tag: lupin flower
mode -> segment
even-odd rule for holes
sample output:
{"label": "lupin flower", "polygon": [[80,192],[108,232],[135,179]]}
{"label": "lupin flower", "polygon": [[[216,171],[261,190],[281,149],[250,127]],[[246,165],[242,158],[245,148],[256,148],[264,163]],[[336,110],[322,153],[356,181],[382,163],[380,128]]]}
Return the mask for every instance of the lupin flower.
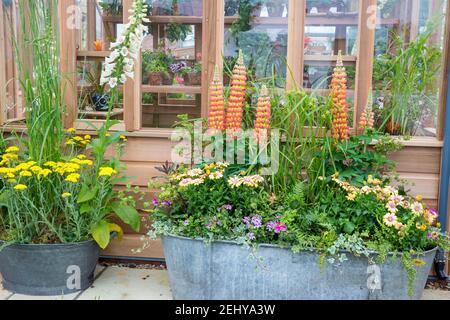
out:
{"label": "lupin flower", "polygon": [[209,129],[217,130],[221,131],[221,132],[225,130],[225,105],[223,85],[220,76],[218,66],[216,66],[215,69],[214,78],[210,86],[210,111],[209,115],[208,124]]}
{"label": "lupin flower", "polygon": [[241,131],[242,127],[243,112],[245,97],[247,76],[247,72],[246,68],[244,64],[244,59],[242,50],[240,50],[238,59],[233,71],[232,83],[231,87],[230,96],[228,101],[226,121],[226,127],[229,133],[233,135]]}
{"label": "lupin flower", "polygon": [[361,130],[365,130],[366,128],[371,129],[373,129],[374,125],[374,113],[372,109],[372,100],[373,102],[372,90],[369,90],[368,104],[367,105],[364,111],[361,116],[359,124],[359,126]]}
{"label": "lupin flower", "polygon": [[142,43],[145,35],[148,31],[148,27],[143,25],[144,22],[150,22],[146,17],[148,7],[145,0],[135,0],[129,12],[130,12],[129,22],[123,25],[123,31],[115,43],[111,43],[111,52],[110,56],[106,58],[101,76],[100,85],[108,84],[111,89],[125,83],[126,79],[134,77],[134,64],[139,54]]}
{"label": "lupin flower", "polygon": [[264,140],[267,142],[268,132],[270,130],[271,110],[271,100],[269,96],[267,87],[264,85],[261,90],[257,105],[256,113],[256,117],[254,126],[255,130],[255,137],[257,142]]}
{"label": "lupin flower", "polygon": [[343,64],[343,61],[341,51],[339,51],[337,63],[332,77],[332,91],[333,105],[332,109],[333,119],[333,127],[332,134],[335,139],[338,140],[344,141],[349,139],[348,110],[348,107],[346,99],[347,87],[347,77],[346,70]]}

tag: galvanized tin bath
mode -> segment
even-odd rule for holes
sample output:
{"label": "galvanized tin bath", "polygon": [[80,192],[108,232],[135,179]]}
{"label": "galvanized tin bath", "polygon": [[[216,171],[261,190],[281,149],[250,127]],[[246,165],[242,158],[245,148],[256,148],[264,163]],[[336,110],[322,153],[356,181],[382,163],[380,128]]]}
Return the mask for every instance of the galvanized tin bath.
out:
{"label": "galvanized tin bath", "polygon": [[[384,265],[369,266],[368,259],[347,254],[348,260],[340,266],[333,266],[326,262],[321,272],[319,254],[314,252],[303,252],[295,255],[291,250],[268,245],[261,245],[256,254],[263,261],[258,263],[249,257],[251,252],[234,242],[221,241],[206,245],[203,241],[174,236],[164,236],[163,241],[164,249],[173,295],[176,300],[324,300],[417,299],[421,298],[436,251],[432,250],[419,258],[427,263],[418,268],[413,297],[408,296],[407,274],[399,258],[388,258]],[[375,283],[376,278],[381,282]]]}
{"label": "galvanized tin bath", "polygon": [[14,245],[8,246],[0,251],[0,273],[3,277],[3,287],[7,290],[14,293],[39,296],[55,296],[73,293],[86,289],[91,285],[93,281],[95,268],[99,258],[99,247],[93,240],[75,244],[39,245]]}

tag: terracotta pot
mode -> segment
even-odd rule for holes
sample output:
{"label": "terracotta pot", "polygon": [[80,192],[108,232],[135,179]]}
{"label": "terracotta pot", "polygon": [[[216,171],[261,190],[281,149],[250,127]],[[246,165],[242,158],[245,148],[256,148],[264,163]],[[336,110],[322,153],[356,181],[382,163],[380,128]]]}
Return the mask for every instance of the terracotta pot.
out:
{"label": "terracotta pot", "polygon": [[322,5],[324,6],[318,6],[316,7],[319,13],[328,13],[330,11],[331,7],[327,5]]}
{"label": "terracotta pot", "polygon": [[267,4],[267,6],[268,12],[270,17],[282,17],[284,12],[284,3],[280,1],[272,1],[272,2]]}
{"label": "terracotta pot", "polygon": [[201,73],[189,73],[185,75],[184,74],[184,79],[186,87],[187,86],[196,86],[201,85]]}
{"label": "terracotta pot", "polygon": [[261,15],[262,9],[262,5],[258,5],[254,6],[254,7],[252,11],[252,16],[256,17],[260,17]]}
{"label": "terracotta pot", "polygon": [[165,85],[173,85],[174,75],[172,72],[165,72],[163,73],[162,74],[162,84]]}
{"label": "terracotta pot", "polygon": [[149,85],[155,86],[163,84],[162,83],[162,74],[159,72],[150,72],[149,75]]}
{"label": "terracotta pot", "polygon": [[399,135],[401,131],[401,126],[399,123],[393,122],[389,122],[386,124],[385,131],[391,135]]}

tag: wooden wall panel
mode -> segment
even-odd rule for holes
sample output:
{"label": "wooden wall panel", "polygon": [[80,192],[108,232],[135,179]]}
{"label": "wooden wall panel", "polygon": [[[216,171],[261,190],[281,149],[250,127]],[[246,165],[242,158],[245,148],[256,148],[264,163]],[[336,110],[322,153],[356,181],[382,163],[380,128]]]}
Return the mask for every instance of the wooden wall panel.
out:
{"label": "wooden wall panel", "polygon": [[73,8],[75,8],[76,0],[65,0],[58,2],[59,15],[61,22],[60,38],[61,48],[61,73],[63,76],[61,80],[62,92],[63,92],[66,111],[64,118],[64,124],[66,128],[73,127],[77,117],[78,107],[76,83],[77,85],[76,62],[76,40],[77,32],[73,25],[70,21],[74,19],[73,14],[74,16]]}

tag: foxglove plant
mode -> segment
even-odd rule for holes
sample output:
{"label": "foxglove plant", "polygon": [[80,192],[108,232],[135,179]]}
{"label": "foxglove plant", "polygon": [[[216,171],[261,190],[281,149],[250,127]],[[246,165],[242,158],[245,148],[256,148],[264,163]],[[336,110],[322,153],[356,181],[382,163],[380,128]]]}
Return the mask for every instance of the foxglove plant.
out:
{"label": "foxglove plant", "polygon": [[126,82],[127,77],[132,79],[134,76],[134,65],[140,51],[143,40],[145,35],[148,31],[148,27],[142,24],[150,22],[148,18],[146,18],[148,6],[144,0],[135,0],[129,12],[131,13],[128,23],[124,25],[124,29],[122,33],[118,38],[116,42],[111,43],[111,48],[112,52],[110,56],[106,58],[101,78],[101,85],[108,84],[111,89],[117,88],[117,86]]}

